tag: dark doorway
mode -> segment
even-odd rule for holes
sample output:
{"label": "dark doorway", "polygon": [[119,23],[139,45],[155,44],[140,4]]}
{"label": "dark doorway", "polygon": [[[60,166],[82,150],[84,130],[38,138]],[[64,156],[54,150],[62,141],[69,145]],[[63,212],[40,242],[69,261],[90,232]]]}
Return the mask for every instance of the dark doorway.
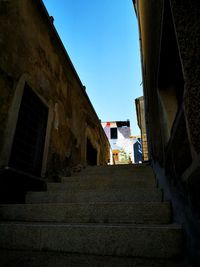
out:
{"label": "dark doorway", "polygon": [[87,153],[86,155],[87,165],[97,165],[97,151],[93,146],[89,139],[87,137],[87,149],[86,153]]}
{"label": "dark doorway", "polygon": [[46,131],[48,115],[48,109],[40,99],[27,84],[25,86],[20,108],[12,147],[10,159],[9,166],[16,169],[33,175],[40,176],[41,174],[42,163]]}

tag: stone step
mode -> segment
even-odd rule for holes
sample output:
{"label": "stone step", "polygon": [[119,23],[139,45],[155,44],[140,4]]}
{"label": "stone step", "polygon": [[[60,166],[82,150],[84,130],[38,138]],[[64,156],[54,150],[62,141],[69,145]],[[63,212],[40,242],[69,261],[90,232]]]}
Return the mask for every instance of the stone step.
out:
{"label": "stone step", "polygon": [[58,191],[36,192],[28,192],[26,196],[26,203],[65,203],[96,202],[157,202],[162,201],[162,190],[155,188],[141,188],[137,189],[126,189],[116,190],[112,189],[108,190],[100,190],[102,189],[94,190],[79,190]]}
{"label": "stone step", "polygon": [[15,221],[38,221],[45,222],[49,221],[54,222],[81,223],[123,223],[146,224],[169,224],[171,221],[171,212],[170,204],[167,202],[161,203],[157,202],[137,203],[124,203],[80,203],[58,204],[16,204],[0,205],[0,220]]}
{"label": "stone step", "polygon": [[112,172],[114,171],[98,172],[90,172],[85,170],[85,171],[80,172],[76,173],[72,173],[71,176],[67,176],[70,177],[79,177],[92,176],[90,177],[98,176],[102,177],[103,176],[112,177],[119,176],[123,177],[126,176],[138,178],[146,177],[147,178],[154,178],[155,180],[155,174],[152,172],[135,172],[126,170],[122,171]]}
{"label": "stone step", "polygon": [[81,172],[74,173],[73,175],[88,174],[93,175],[91,174],[98,175],[107,175],[105,174],[113,175],[117,175],[115,174],[122,175],[127,175],[131,174],[139,176],[146,175],[144,176],[154,177],[154,173],[151,167],[150,166],[146,167],[147,166],[140,167],[136,167],[133,165],[113,165],[111,166],[98,166],[88,167],[84,169],[83,168]]}
{"label": "stone step", "polygon": [[42,266],[55,267],[67,267],[65,266],[74,267],[181,267],[185,266],[181,260],[175,259],[152,259],[129,257],[124,257],[102,256],[91,255],[85,254],[71,254],[63,252],[34,251],[5,250],[0,250],[0,257],[1,267],[18,267],[16,266],[25,267],[38,267]]}
{"label": "stone step", "polygon": [[134,173],[123,174],[119,173],[112,175],[112,174],[90,173],[80,172],[82,173],[78,173],[75,175],[70,176],[66,177],[61,177],[61,181],[63,182],[68,181],[73,181],[73,180],[77,181],[85,179],[98,179],[96,180],[105,179],[112,180],[116,179],[120,181],[125,179],[128,180],[135,180],[140,179],[148,182],[149,181],[154,181],[156,180],[154,175],[150,176],[142,174]]}
{"label": "stone step", "polygon": [[[99,173],[93,172],[89,173],[85,171],[82,172],[73,174],[73,175],[67,177],[63,177],[65,181],[65,178],[70,179],[70,178],[73,179],[80,178],[78,179],[88,178],[95,179],[97,176],[97,179],[102,179],[100,178],[107,177],[104,179],[116,178],[120,179],[124,179],[126,177],[130,179],[143,179],[147,180],[151,179],[155,181],[155,177],[154,173],[145,173],[131,172],[127,171],[114,173],[115,172],[111,172]],[[61,179],[63,180],[62,177]]]}
{"label": "stone step", "polygon": [[152,170],[152,167],[150,165],[146,164],[123,164],[121,165],[106,165],[92,166],[88,166],[85,168],[83,168],[83,170],[87,170],[91,171],[95,170],[96,171],[101,170],[105,171],[104,170],[108,171],[106,170],[130,170],[128,169],[135,170]]}
{"label": "stone step", "polygon": [[116,177],[105,176],[99,177],[101,176],[90,177],[92,176],[86,176],[82,177],[66,177],[62,178],[62,182],[60,183],[47,183],[47,189],[52,191],[53,190],[61,190],[77,188],[78,189],[109,189],[126,188],[130,188],[149,187],[156,187],[156,180],[154,179],[138,178],[130,177],[124,176],[126,177],[114,176]]}
{"label": "stone step", "polygon": [[183,240],[181,228],[175,225],[158,226],[138,225],[115,225],[83,224],[85,225],[46,223],[26,223],[0,222],[0,248],[5,249],[52,251],[87,254],[100,255],[109,255],[135,257],[156,258],[171,258],[180,256],[182,251],[182,246]]}

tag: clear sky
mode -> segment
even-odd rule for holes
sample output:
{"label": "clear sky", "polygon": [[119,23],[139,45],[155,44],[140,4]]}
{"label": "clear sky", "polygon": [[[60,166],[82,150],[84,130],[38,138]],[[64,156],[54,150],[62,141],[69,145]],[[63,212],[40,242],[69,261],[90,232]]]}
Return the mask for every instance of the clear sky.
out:
{"label": "clear sky", "polygon": [[99,118],[103,121],[112,121],[125,120],[129,119],[131,123],[132,135],[140,134],[137,123],[135,108],[135,98],[142,95],[140,58],[139,47],[138,27],[136,18],[133,7],[132,0],[43,0],[44,3],[50,15],[54,17],[54,24],[80,78],[95,109]]}

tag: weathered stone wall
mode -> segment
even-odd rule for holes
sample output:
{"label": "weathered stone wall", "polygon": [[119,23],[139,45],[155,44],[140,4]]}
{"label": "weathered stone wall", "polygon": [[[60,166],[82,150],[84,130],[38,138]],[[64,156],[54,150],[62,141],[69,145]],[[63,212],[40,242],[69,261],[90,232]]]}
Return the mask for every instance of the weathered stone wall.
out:
{"label": "weathered stone wall", "polygon": [[[137,1],[138,19],[140,30],[144,93],[146,105],[147,132],[151,155],[150,156],[156,167],[157,176],[163,186],[165,192],[171,191],[166,198],[172,200],[173,207],[176,220],[182,224],[186,233],[187,241],[187,247],[194,266],[199,266],[200,262],[200,247],[199,243],[200,229],[199,225],[200,211],[199,207],[200,197],[200,96],[200,66],[199,62],[200,56],[200,1],[152,0],[145,1]],[[168,121],[169,115],[171,115],[170,128]],[[162,176],[160,170],[162,166]]]}
{"label": "weathered stone wall", "polygon": [[[160,123],[157,115],[159,112],[158,100],[157,83],[157,71],[159,63],[158,56],[159,58],[159,47],[161,30],[162,14],[162,1],[137,1],[138,9],[138,16],[140,32],[140,37],[142,57],[143,79],[145,102],[146,120],[148,139],[150,147],[149,148],[153,154],[155,158],[159,159],[160,153],[160,144],[161,140]],[[156,17],[154,12],[159,9],[159,13]],[[148,90],[149,87],[152,90]],[[155,103],[152,106],[151,103]]]}
{"label": "weathered stone wall", "polygon": [[200,111],[200,59],[200,5],[199,1],[181,1],[172,0],[171,3],[174,17],[174,21],[176,29],[178,42],[179,43],[180,53],[184,71],[185,89],[184,100],[184,104],[187,116],[187,120],[190,134],[191,143],[194,150],[198,155],[200,152]]}
{"label": "weathered stone wall", "polygon": [[[199,109],[200,98],[199,94],[200,80],[199,53],[200,55],[200,28],[199,3],[195,1],[174,1],[176,0],[156,1],[137,1],[139,26],[140,28],[144,91],[146,107],[147,130],[150,149],[153,158],[172,172],[176,176],[184,175],[184,180],[189,178],[190,173],[199,165],[200,159],[199,150],[200,144],[199,140],[200,132],[200,114]],[[175,75],[179,76],[183,75],[183,88],[176,88],[180,95],[177,101],[178,105],[176,111],[174,96],[171,92],[175,89],[165,88],[159,88],[159,83],[163,86],[168,78],[175,79]],[[177,48],[181,66],[176,70],[172,70],[178,74],[170,74],[172,77],[169,76],[169,67],[164,68],[163,65],[172,64],[177,64],[177,59],[173,58],[176,53]],[[167,110],[165,105],[168,105],[169,113],[173,111],[173,121],[170,122],[170,128],[167,121]],[[174,51],[170,51],[172,40],[174,43]],[[172,19],[168,13],[167,8],[170,9]],[[170,34],[175,34],[175,39],[172,35],[170,39]],[[167,60],[171,53],[173,57]],[[171,20],[170,24],[167,20]]]}
{"label": "weathered stone wall", "polygon": [[96,114],[93,108],[82,84],[46,12],[40,0],[16,0],[14,1],[0,1],[0,21],[1,26],[0,37],[0,49],[1,53],[0,60],[0,135],[1,167],[6,166],[6,160],[9,156],[6,151],[5,146],[9,138],[8,134],[11,120],[11,112],[17,112],[14,107],[16,102],[16,90],[22,80],[27,83],[46,104],[49,108],[49,145],[47,149],[46,162],[46,175],[51,175],[60,171],[68,166],[74,166],[78,164],[86,165],[86,147],[87,133],[90,132],[90,138],[98,153],[98,164],[106,164],[109,156],[109,144]]}

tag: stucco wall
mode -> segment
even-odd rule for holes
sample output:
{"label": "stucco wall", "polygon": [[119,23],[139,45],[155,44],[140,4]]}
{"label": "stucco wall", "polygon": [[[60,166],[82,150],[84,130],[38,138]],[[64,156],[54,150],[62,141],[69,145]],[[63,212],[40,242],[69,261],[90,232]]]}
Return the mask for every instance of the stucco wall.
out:
{"label": "stucco wall", "polygon": [[0,135],[1,167],[6,166],[9,156],[9,151],[5,147],[10,147],[10,143],[13,135],[9,129],[11,126],[15,127],[16,120],[13,119],[11,113],[17,113],[19,108],[20,96],[16,89],[21,86],[22,91],[25,81],[30,86],[41,99],[45,102],[49,109],[49,144],[46,150],[46,167],[42,169],[47,175],[51,175],[68,166],[74,166],[78,164],[86,164],[86,141],[88,136],[98,153],[98,164],[104,164],[108,161],[109,155],[109,144],[96,114],[93,108],[82,84],[46,12],[40,0],[17,0],[15,1],[0,1],[0,15],[1,19],[0,46],[1,55],[0,60]]}

